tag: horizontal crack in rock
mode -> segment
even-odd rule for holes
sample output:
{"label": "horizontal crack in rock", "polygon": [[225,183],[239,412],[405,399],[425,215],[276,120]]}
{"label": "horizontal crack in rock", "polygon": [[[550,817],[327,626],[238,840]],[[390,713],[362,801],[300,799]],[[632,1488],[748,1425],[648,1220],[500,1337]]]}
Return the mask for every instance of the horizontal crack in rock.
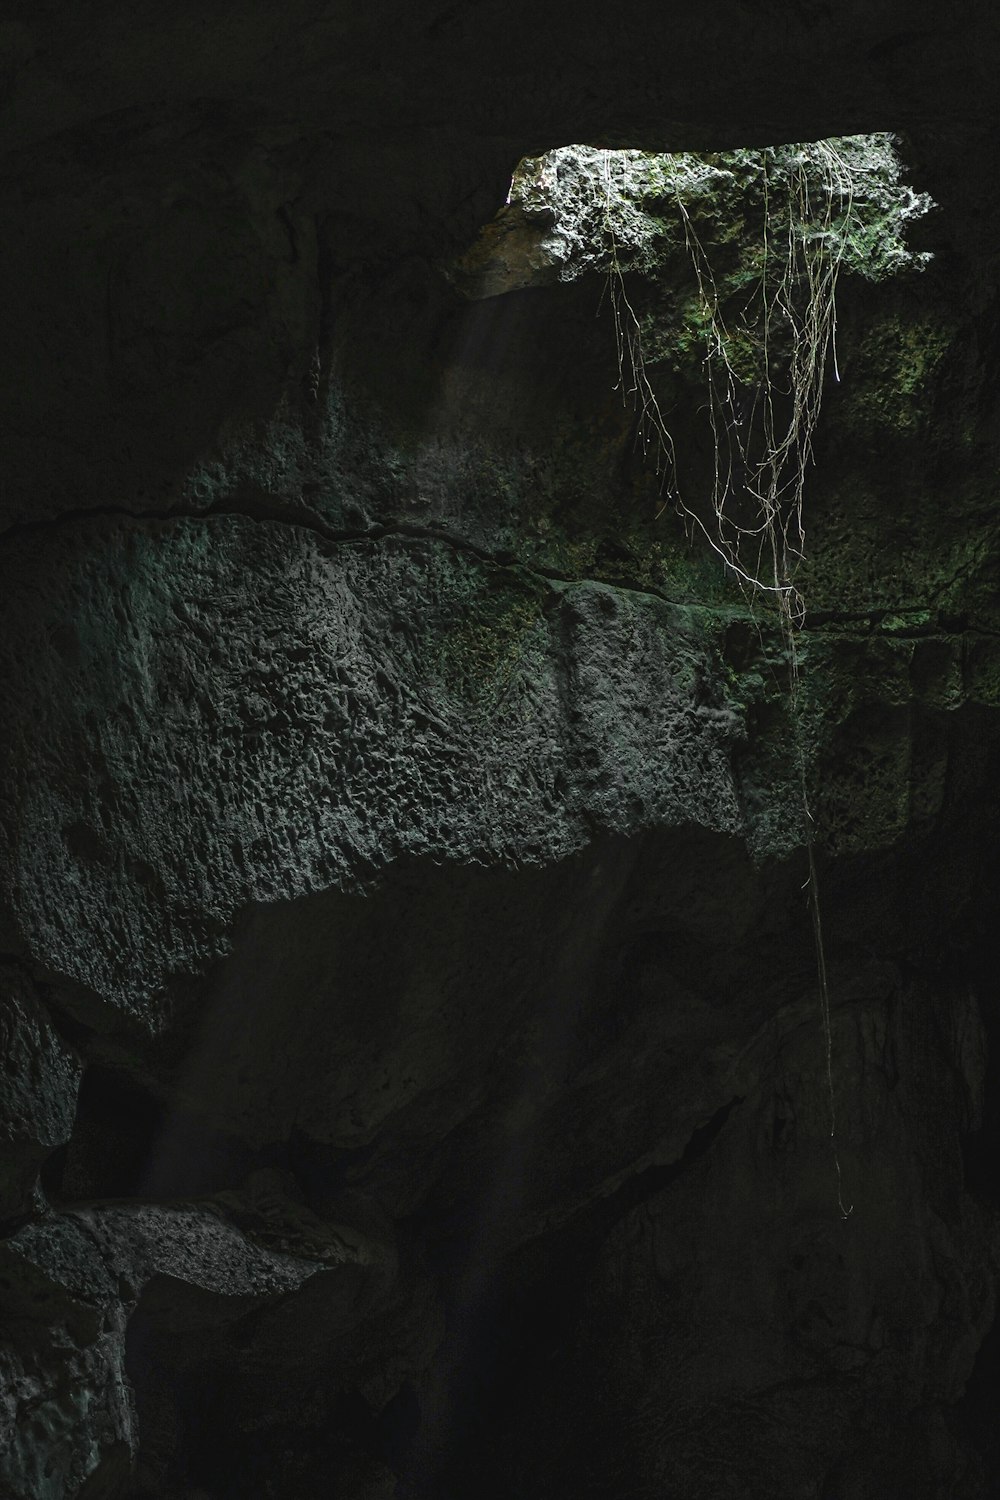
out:
{"label": "horizontal crack in rock", "polygon": [[[485,565],[521,574],[548,584],[572,586],[593,583],[618,591],[654,599],[678,609],[693,610],[711,609],[719,617],[761,624],[753,608],[678,600],[652,586],[642,586],[619,577],[571,576],[537,563],[526,562],[509,549],[490,550],[450,531],[394,519],[366,527],[342,528],[331,526],[310,509],[292,510],[248,497],[219,503],[203,509],[185,507],[137,512],[113,506],[67,511],[45,519],[15,524],[0,532],[0,540],[15,542],[20,538],[79,523],[103,519],[125,520],[134,524],[197,521],[206,522],[232,516],[260,523],[297,528],[311,533],[333,547],[378,543],[389,538],[434,541],[471,556]],[[860,611],[840,611],[817,608],[807,618],[802,630],[819,634],[825,627],[858,626],[870,634],[885,617],[919,616],[925,611],[917,606]],[[936,621],[932,626],[915,621],[912,631],[896,632],[907,637],[929,635],[961,636],[966,633],[995,637],[1000,631],[970,622],[957,629]]]}

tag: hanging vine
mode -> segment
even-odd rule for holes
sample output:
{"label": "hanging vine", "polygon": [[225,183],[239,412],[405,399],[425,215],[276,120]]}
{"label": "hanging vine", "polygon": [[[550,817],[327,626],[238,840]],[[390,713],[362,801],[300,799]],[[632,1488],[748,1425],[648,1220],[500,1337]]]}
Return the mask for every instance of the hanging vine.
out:
{"label": "hanging vine", "polygon": [[[480,297],[600,271],[612,317],[620,398],[634,407],[638,444],[661,480],[662,510],[673,505],[690,535],[700,533],[747,597],[752,614],[759,601],[774,606],[788,669],[788,691],[817,967],[832,1150],[840,1210],[846,1217],[837,1139],[830,998],[819,889],[808,752],[801,708],[799,636],[807,607],[796,578],[806,552],[807,484],[822,401],[831,373],[837,381],[837,289],[843,271],[875,282],[926,260],[904,243],[908,225],[932,205],[903,182],[893,137],[881,134],[710,155],[666,155],[571,146],[520,162],[505,207],[450,273],[467,296]],[[690,456],[698,440],[686,430],[684,454],[670,423],[670,389],[693,381],[707,420],[711,473],[699,476]]]}
{"label": "hanging vine", "polygon": [[928,207],[930,201],[897,184],[888,137],[875,137],[875,151],[857,151],[858,142],[829,141],[741,155],[758,172],[761,233],[752,273],[728,278],[728,307],[691,211],[706,163],[690,158],[670,158],[669,179],[694,282],[714,463],[708,520],[685,500],[679,480],[676,445],[650,377],[642,319],[629,296],[625,277],[631,254],[620,245],[623,227],[635,256],[635,216],[621,210],[643,195],[629,176],[636,154],[603,152],[603,237],[608,245],[607,284],[615,331],[619,391],[634,403],[643,450],[652,456],[669,498],[689,527],[699,530],[745,591],[770,598],[776,607],[789,673],[789,704],[794,733],[823,1040],[830,1143],[839,1211],[848,1218],[838,1146],[830,996],[806,748],[799,706],[800,664],[796,637],[805,619],[805,603],[794,579],[806,552],[805,489],[829,366],[837,379],[837,286],[844,263],[873,280],[902,264],[918,262],[901,244],[902,225]]}

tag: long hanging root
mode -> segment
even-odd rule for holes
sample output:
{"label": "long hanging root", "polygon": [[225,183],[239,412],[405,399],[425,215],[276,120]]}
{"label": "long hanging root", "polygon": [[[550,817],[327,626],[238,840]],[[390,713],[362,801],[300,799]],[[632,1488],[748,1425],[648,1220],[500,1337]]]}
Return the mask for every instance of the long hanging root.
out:
{"label": "long hanging root", "polygon": [[[639,320],[628,296],[621,264],[612,208],[616,191],[613,181],[611,164],[615,153],[606,151],[603,164],[605,191],[604,227],[609,246],[607,285],[614,326],[618,377],[614,389],[620,391],[623,403],[630,399],[637,414],[637,438],[647,458],[652,447],[656,476],[663,479],[672,491],[676,480],[676,455],[674,442],[647,374]],[[627,173],[627,157],[623,161],[623,172]]]}
{"label": "long hanging root", "polygon": [[853,1211],[853,1203],[845,1205],[843,1176],[837,1140],[837,1115],[833,1068],[833,1042],[831,1007],[814,832],[815,824],[811,809],[808,787],[807,761],[801,718],[798,705],[799,663],[795,638],[789,626],[783,622],[783,631],[789,667],[789,697],[794,728],[803,815],[808,874],[808,892],[816,961],[824,1056],[828,1112],[830,1149],[835,1178],[838,1208],[842,1218],[846,1220]]}
{"label": "long hanging root", "polygon": [[807,844],[809,879],[809,897],[817,962],[818,978],[824,1045],[829,1114],[829,1139],[836,1181],[838,1207],[842,1218],[847,1219],[853,1211],[853,1203],[845,1206],[843,1194],[843,1177],[837,1141],[837,1123],[835,1093],[833,1075],[833,1047],[830,1003],[814,843],[810,837]]}
{"label": "long hanging root", "polygon": [[[679,188],[675,192],[703,316],[707,324],[705,367],[708,389],[707,407],[717,453],[711,502],[716,531],[711,543],[739,579],[776,601],[780,614],[799,625],[804,617],[804,604],[792,580],[805,551],[804,494],[829,357],[836,367],[836,289],[853,208],[852,176],[833,145],[821,143],[809,148],[821,166],[824,203],[816,206],[803,156],[793,159],[785,199],[784,223],[779,221],[768,176],[767,153],[762,158],[764,207],[759,321],[754,333],[760,349],[761,381],[746,419],[741,423],[735,416],[741,382],[728,354],[733,338],[726,324],[714,275]],[[751,525],[734,516],[733,467],[740,469],[742,493],[754,503],[757,514]],[[776,393],[772,371],[784,347],[786,389]],[[752,563],[743,563],[742,552],[749,544],[757,553]],[[777,415],[778,396],[789,413],[783,424]],[[835,215],[841,216],[841,230],[833,234]]]}
{"label": "long hanging root", "polygon": [[[713,438],[712,530],[680,496],[674,443],[649,378],[643,353],[640,322],[627,293],[613,225],[611,152],[605,153],[605,232],[610,245],[608,286],[615,327],[618,381],[623,400],[631,399],[638,414],[638,434],[646,454],[652,447],[656,470],[686,524],[699,530],[753,601],[759,594],[774,600],[789,667],[790,705],[795,734],[828,1095],[830,1140],[840,1213],[846,1220],[854,1205],[845,1205],[838,1145],[830,997],[806,757],[798,699],[799,664],[795,637],[805,619],[805,604],[793,578],[805,553],[804,490],[830,357],[836,374],[836,290],[853,211],[852,173],[834,146],[827,142],[800,149],[789,170],[783,221],[772,226],[773,191],[768,178],[767,153],[762,158],[764,210],[758,339],[762,379],[744,424],[736,418],[741,382],[729,356],[731,341],[710,261],[700,241],[678,184],[674,190],[706,330],[707,409]],[[755,503],[757,519],[749,524],[732,513],[743,495]],[[785,349],[787,387],[776,393],[771,371]],[[819,205],[806,168],[805,150],[820,167]],[[742,476],[738,494],[734,474]],[[789,414],[779,419],[779,405]]]}

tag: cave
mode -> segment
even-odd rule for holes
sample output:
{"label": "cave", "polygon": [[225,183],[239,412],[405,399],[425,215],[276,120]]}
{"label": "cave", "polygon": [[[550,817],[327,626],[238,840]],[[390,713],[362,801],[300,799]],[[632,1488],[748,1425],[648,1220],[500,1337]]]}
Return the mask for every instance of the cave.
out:
{"label": "cave", "polygon": [[[972,0],[694,4],[421,0],[377,6],[10,1],[0,22],[0,137],[8,214],[1,250],[3,444],[0,454],[0,1500],[990,1500],[999,1493],[1000,1009],[994,953],[1000,880],[1000,541],[996,159],[1000,21]],[[787,498],[785,457],[763,481],[744,440],[797,402],[772,361],[797,348],[791,302],[776,343],[732,312],[768,274],[705,184],[758,191],[764,159],[822,198],[800,164],[891,140],[908,221],[893,274],[844,260],[807,382],[816,422],[795,428],[804,519],[768,575],[738,576],[724,539],[754,531],[747,496]],[[697,206],[647,182],[628,230],[591,191],[589,230],[563,234],[543,180],[579,204],[588,170],[696,161]],[[724,488],[744,497],[714,533],[722,444]],[[831,217],[794,261],[830,251]],[[706,348],[725,378],[705,395]]]}

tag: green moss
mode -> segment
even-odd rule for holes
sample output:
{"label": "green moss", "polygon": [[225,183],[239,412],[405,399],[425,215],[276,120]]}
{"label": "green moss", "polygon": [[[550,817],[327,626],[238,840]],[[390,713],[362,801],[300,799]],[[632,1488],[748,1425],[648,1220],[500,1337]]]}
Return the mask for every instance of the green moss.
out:
{"label": "green moss", "polygon": [[989,708],[1000,708],[1000,640],[990,636],[975,636],[968,640],[965,661],[965,676],[964,689],[967,701]]}
{"label": "green moss", "polygon": [[542,659],[544,630],[539,596],[522,588],[499,584],[470,598],[461,616],[455,616],[440,645],[435,665],[437,678],[449,695],[464,699],[470,711],[478,716],[495,713],[510,696],[518,681]]}
{"label": "green moss", "polygon": [[879,629],[884,633],[892,635],[909,635],[929,625],[931,620],[930,612],[926,610],[913,610],[904,615],[893,613],[882,618],[879,622]]}
{"label": "green moss", "polygon": [[940,370],[956,339],[955,330],[931,318],[903,318],[895,311],[871,318],[862,334],[851,362],[855,375],[843,394],[842,415],[856,432],[869,434],[893,432],[909,435],[917,432],[930,416]]}

